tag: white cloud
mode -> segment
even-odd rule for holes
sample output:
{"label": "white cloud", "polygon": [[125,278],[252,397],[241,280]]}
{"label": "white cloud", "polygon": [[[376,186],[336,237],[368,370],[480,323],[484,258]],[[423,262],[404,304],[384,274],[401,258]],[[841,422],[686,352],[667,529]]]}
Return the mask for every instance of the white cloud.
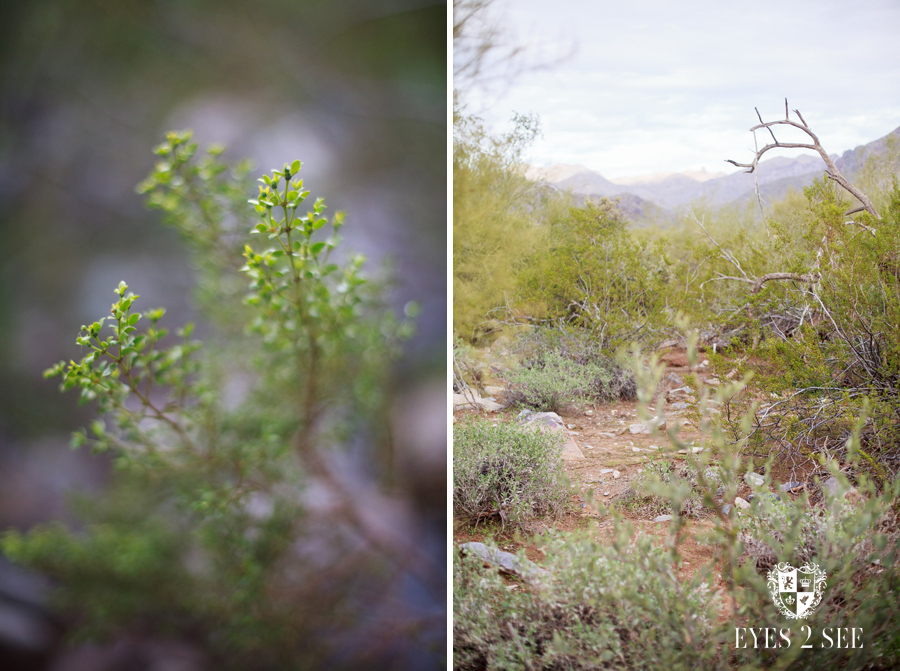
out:
{"label": "white cloud", "polygon": [[[900,5],[893,0],[859,0],[851,5],[841,0],[758,0],[753,5],[707,0],[633,0],[627,3],[584,0],[498,0],[499,26],[524,45],[539,44],[531,59],[554,63],[549,68],[528,70],[501,88],[469,95],[474,107],[496,131],[504,128],[513,111],[539,114],[544,135],[530,151],[535,163],[581,162],[609,177],[686,169],[729,170],[724,158],[744,159],[752,152],[753,140],[747,129],[756,122],[755,105],[767,120],[784,117],[784,96],[799,109],[830,151],[837,153],[875,139],[900,125],[900,40]],[[553,59],[574,50],[574,55],[560,63]]]}

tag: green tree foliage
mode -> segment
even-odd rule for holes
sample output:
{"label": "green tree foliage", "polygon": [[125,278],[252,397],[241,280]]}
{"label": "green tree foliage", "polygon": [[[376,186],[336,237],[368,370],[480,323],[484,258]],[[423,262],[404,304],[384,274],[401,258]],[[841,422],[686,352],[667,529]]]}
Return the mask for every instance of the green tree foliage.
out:
{"label": "green tree foliage", "polygon": [[773,295],[791,303],[788,338],[769,329],[766,337],[752,353],[765,358],[769,365],[759,378],[759,388],[786,396],[778,415],[789,420],[775,424],[766,419],[759,419],[759,445],[791,457],[814,455],[831,447],[845,454],[847,438],[857,417],[866,414],[861,446],[867,468],[883,482],[897,472],[896,456],[900,453],[900,340],[900,275],[897,251],[900,247],[900,193],[895,180],[879,222],[865,215],[858,224],[848,221],[843,212],[848,208],[832,184],[821,179],[805,190],[812,216],[804,237],[815,254],[813,263],[800,268],[818,279],[797,289],[766,285],[760,293],[763,300]]}
{"label": "green tree foliage", "polygon": [[522,175],[520,166],[523,152],[538,132],[537,120],[531,117],[516,116],[512,131],[498,137],[491,136],[478,118],[470,115],[457,103],[454,108],[453,151],[453,242],[454,330],[461,337],[473,339],[489,328],[485,324],[491,310],[505,306],[515,295],[517,275],[527,263],[532,252],[544,244],[546,229],[542,226],[547,200],[552,198],[538,190]]}
{"label": "green tree foliage", "polygon": [[[357,634],[369,612],[384,600],[384,571],[405,571],[420,558],[415,550],[373,538],[353,500],[327,465],[327,457],[365,430],[373,447],[383,440],[375,418],[385,410],[388,362],[412,327],[386,313],[377,286],[362,276],[362,256],[335,257],[344,214],[327,217],[324,201],[310,198],[297,160],[260,178],[259,195],[246,204],[246,165],[227,166],[216,150],[201,156],[187,133],[171,133],[156,150],[159,162],[141,188],[153,206],[162,208],[192,247],[203,273],[203,305],[214,306],[219,323],[241,318],[200,347],[189,324],[170,336],[162,309],[138,309],[139,297],[120,281],[109,315],[83,326],[77,340],[82,358],[57,364],[46,375],[63,377],[62,389],[77,389],[83,402],[95,402],[101,416],[74,441],[111,454],[116,470],[110,493],[102,500],[82,504],[84,525],[75,531],[59,524],[3,535],[2,550],[9,558],[50,574],[58,582],[57,603],[78,622],[77,636],[100,637],[139,631],[160,636],[190,637],[219,669],[298,669],[321,665],[384,668],[376,656],[363,660],[365,645]],[[312,479],[329,488],[336,502],[327,522],[309,511],[306,484]],[[392,631],[404,641],[420,626],[414,621]]]}
{"label": "green tree foliage", "polygon": [[589,201],[582,207],[570,206],[562,215],[551,220],[549,226],[550,247],[535,255],[522,275],[522,306],[534,318],[550,321],[566,321],[587,328],[606,349],[647,337],[667,321],[672,306],[668,294],[668,262],[658,246],[638,240],[628,229],[626,220],[611,200],[604,199],[598,202]]}

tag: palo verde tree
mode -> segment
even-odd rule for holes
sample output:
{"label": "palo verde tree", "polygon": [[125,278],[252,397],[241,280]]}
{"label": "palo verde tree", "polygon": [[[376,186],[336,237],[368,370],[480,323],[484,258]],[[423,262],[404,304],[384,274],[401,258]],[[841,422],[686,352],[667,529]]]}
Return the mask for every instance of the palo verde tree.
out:
{"label": "palo verde tree", "polygon": [[522,174],[521,167],[523,152],[540,131],[535,117],[515,116],[513,130],[495,137],[488,132],[480,119],[468,114],[458,103],[454,108],[453,177],[453,244],[454,330],[462,338],[473,340],[491,328],[488,323],[491,311],[508,305],[516,291],[516,278],[534,250],[540,247],[547,231],[545,224],[547,214],[557,201],[555,195],[545,193]]}
{"label": "palo verde tree", "polygon": [[547,249],[538,250],[521,275],[519,300],[523,311],[533,319],[549,322],[566,322],[589,329],[602,348],[612,349],[632,341],[650,338],[669,319],[666,310],[672,303],[667,290],[668,263],[660,248],[636,238],[628,228],[628,222],[614,201],[605,198],[598,201],[589,200],[582,206],[571,206],[550,221]]}

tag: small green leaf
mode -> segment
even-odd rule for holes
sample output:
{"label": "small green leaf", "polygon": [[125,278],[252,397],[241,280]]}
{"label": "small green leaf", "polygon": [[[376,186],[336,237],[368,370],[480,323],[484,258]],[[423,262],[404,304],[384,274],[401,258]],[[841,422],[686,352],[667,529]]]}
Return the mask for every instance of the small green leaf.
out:
{"label": "small green leaf", "polygon": [[105,432],[106,428],[105,421],[98,419],[92,421],[91,426],[91,430],[98,438],[103,436]]}
{"label": "small green leaf", "polygon": [[298,160],[294,160],[291,164],[290,166],[290,170],[292,174],[296,175],[300,170],[302,165],[300,161]]}

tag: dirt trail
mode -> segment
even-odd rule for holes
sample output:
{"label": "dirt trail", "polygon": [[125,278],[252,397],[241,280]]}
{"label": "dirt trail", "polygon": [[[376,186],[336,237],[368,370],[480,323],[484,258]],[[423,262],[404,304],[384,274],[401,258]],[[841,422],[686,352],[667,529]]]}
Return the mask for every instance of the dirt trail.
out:
{"label": "dirt trail", "polygon": [[[592,405],[573,411],[559,413],[571,436],[586,458],[565,461],[565,469],[573,484],[573,512],[558,521],[537,520],[525,525],[526,536],[502,533],[493,537],[502,549],[514,552],[524,547],[529,558],[539,563],[544,557],[530,534],[536,535],[548,529],[571,530],[578,528],[595,528],[600,535],[612,531],[610,518],[599,515],[593,507],[585,503],[591,489],[594,501],[610,503],[627,491],[638,477],[644,464],[652,458],[659,458],[661,448],[667,448],[668,440],[663,429],[654,434],[630,433],[629,426],[640,423],[636,402],[622,402]],[[712,378],[701,354],[698,369],[690,370],[684,350],[673,349],[662,356],[667,366],[659,392],[669,399],[663,406],[668,427],[679,426],[679,437],[685,442],[699,445],[702,437],[696,426],[685,417],[689,410],[687,393],[682,391],[684,375],[692,372],[701,379],[708,380]],[[710,526],[709,521],[688,521],[686,538],[680,547],[683,563],[679,571],[683,576],[712,559],[710,547],[702,542],[702,532]],[[668,531],[669,523],[657,523],[645,515],[624,513],[633,527],[664,539]],[[484,540],[486,535],[498,533],[499,528],[489,527],[474,530],[463,524],[454,524],[454,543]],[[460,410],[455,413],[457,417],[472,414],[473,410]],[[511,421],[510,417],[495,417],[499,421]]]}
{"label": "dirt trail", "polygon": [[[638,415],[636,401],[594,405],[571,413],[560,413],[572,437],[586,458],[566,462],[566,473],[584,489],[592,488],[598,500],[606,502],[613,500],[630,486],[648,460],[659,457],[661,449],[669,449],[665,428],[653,434],[631,433],[629,426],[642,423]],[[702,437],[696,426],[685,415],[689,413],[688,394],[684,386],[684,375],[691,372],[684,351],[675,349],[665,353],[662,360],[668,365],[658,392],[669,400],[663,405],[667,428],[675,425],[683,442],[699,445]],[[705,381],[712,378],[701,355],[698,368],[692,372]]]}

